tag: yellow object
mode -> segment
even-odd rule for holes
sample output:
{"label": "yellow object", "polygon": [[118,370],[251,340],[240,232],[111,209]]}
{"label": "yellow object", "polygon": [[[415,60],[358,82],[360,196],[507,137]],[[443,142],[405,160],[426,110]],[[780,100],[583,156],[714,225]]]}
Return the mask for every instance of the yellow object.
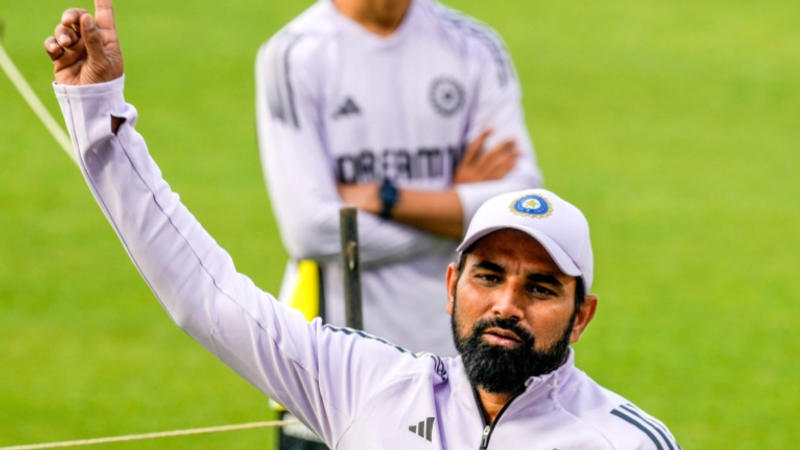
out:
{"label": "yellow object", "polygon": [[[320,307],[320,284],[319,267],[317,262],[312,260],[300,260],[297,265],[297,274],[295,280],[294,288],[289,301],[289,306],[300,311],[307,320],[310,321],[319,315]],[[285,407],[271,400],[273,408],[278,412],[286,411]]]}
{"label": "yellow object", "polygon": [[297,269],[297,276],[294,291],[290,299],[289,305],[302,313],[306,319],[310,321],[319,315],[320,307],[319,303],[320,299],[320,291],[319,268],[317,262],[312,260],[303,260],[298,262]]}

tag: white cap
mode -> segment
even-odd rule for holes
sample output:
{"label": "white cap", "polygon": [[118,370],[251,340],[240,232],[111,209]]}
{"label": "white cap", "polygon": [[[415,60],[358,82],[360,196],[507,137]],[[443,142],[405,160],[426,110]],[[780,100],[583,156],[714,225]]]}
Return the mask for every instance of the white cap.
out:
{"label": "white cap", "polygon": [[495,231],[503,229],[515,229],[530,235],[541,244],[564,274],[582,277],[586,295],[592,285],[593,271],[593,256],[587,219],[578,208],[549,191],[542,189],[532,189],[502,194],[494,197],[482,204],[473,217],[463,240],[457,248],[458,252],[462,252],[483,237]]}

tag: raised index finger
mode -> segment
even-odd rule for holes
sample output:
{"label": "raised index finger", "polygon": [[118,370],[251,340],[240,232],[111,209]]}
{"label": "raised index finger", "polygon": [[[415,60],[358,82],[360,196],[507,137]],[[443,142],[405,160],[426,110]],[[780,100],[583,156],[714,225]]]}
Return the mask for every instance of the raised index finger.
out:
{"label": "raised index finger", "polygon": [[112,2],[111,0],[94,0],[95,8],[95,20],[98,26],[103,29],[115,29],[115,25]]}

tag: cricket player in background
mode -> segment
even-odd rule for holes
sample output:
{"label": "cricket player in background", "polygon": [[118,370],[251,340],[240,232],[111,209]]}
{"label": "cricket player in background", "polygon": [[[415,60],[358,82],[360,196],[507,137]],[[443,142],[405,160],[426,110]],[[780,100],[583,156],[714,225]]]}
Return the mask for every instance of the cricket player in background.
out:
{"label": "cricket player in background", "polygon": [[620,396],[603,388],[575,366],[571,343],[577,342],[595,314],[599,299],[590,293],[593,280],[593,256],[588,224],[581,211],[552,192],[536,189],[501,194],[485,202],[476,212],[458,249],[458,263],[448,265],[442,305],[451,316],[450,327],[459,357],[442,357],[429,353],[414,353],[358,330],[323,324],[319,318],[309,323],[300,313],[281,304],[236,270],[232,260],[181,203],[150,156],[143,137],[135,130],[137,111],[123,99],[123,64],[110,0],[95,0],[96,20],[84,10],[68,9],[44,46],[55,66],[55,90],[86,182],[136,266],[168,313],[181,328],[260,390],[285,405],[333,449],[605,449],[679,449],[667,427]]}
{"label": "cricket player in background", "polygon": [[[364,329],[413,351],[429,351],[442,355],[455,354],[447,324],[449,320],[439,301],[445,293],[442,279],[466,224],[484,199],[501,192],[542,185],[520,104],[520,88],[507,51],[498,36],[483,24],[430,0],[319,0],[272,37],[259,51],[256,67],[257,120],[261,155],[270,198],[290,258],[279,298],[304,312],[308,319],[320,315],[328,324],[345,325],[339,241],[338,209],[345,204],[358,206]],[[312,438],[296,427],[286,427],[283,434]],[[291,445],[292,439],[281,437],[282,448],[315,448]]]}

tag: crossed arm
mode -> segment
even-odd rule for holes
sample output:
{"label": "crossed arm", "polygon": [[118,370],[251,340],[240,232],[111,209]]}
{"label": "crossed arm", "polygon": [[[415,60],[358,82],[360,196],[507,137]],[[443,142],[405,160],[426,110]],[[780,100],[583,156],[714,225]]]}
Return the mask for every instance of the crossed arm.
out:
{"label": "crossed arm", "polygon": [[[401,189],[398,202],[394,209],[392,218],[397,221],[430,232],[457,240],[463,236],[464,213],[459,195],[455,189],[440,191],[426,191],[407,189]],[[487,129],[468,145],[462,159],[456,168],[453,181],[454,185],[496,180],[502,178],[513,168],[520,153],[514,140],[508,139],[489,149],[485,149],[485,144],[492,130]],[[344,202],[356,207],[360,210],[378,215],[382,207],[378,192],[379,186],[375,182],[365,184],[338,184],[338,190]]]}
{"label": "crossed arm", "polygon": [[[427,191],[407,189],[401,189],[398,202],[394,208],[392,218],[397,221],[413,227],[457,240],[463,236],[464,213],[459,195],[455,189],[440,191]],[[468,145],[462,158],[454,173],[453,185],[499,180],[513,168],[520,153],[514,139],[506,139],[490,149],[485,149],[485,144],[492,130],[487,129]],[[338,190],[344,202],[356,207],[360,210],[378,215],[382,207],[379,195],[379,186],[375,182],[365,184],[338,184]]]}

